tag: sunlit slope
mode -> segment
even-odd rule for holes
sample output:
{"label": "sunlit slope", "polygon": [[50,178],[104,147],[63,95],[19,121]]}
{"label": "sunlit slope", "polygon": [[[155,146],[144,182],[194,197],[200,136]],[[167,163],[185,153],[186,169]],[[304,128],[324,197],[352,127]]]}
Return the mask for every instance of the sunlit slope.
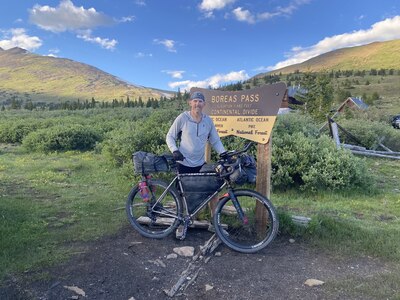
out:
{"label": "sunlit slope", "polygon": [[281,74],[293,73],[296,71],[304,72],[311,71],[351,70],[390,69],[400,69],[400,40],[391,40],[393,41],[377,42],[366,45],[348,48],[343,48],[320,55],[310,59],[302,63],[293,65],[272,71],[267,73],[283,73]]}
{"label": "sunlit slope", "polygon": [[144,101],[151,97],[159,99],[161,95],[169,95],[159,90],[132,85],[125,82],[112,75],[86,64],[67,59],[36,55],[28,52],[20,48],[15,48],[7,50],[0,50],[0,101],[15,97],[22,100],[30,99],[34,101],[51,101],[53,102],[79,99],[83,101],[87,99],[90,100],[93,98],[98,101],[126,100],[128,95],[131,100],[138,99],[140,96]]}

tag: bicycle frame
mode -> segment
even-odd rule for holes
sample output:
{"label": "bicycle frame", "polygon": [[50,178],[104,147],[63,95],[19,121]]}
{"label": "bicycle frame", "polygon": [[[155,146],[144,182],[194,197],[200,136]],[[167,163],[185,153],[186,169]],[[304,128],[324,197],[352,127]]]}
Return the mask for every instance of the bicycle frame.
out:
{"label": "bicycle frame", "polygon": [[[231,192],[232,188],[229,183],[225,180],[218,189],[217,189],[210,195],[201,201],[201,202],[193,212],[189,213],[186,196],[185,195],[185,191],[181,182],[181,178],[190,176],[194,177],[199,176],[216,176],[216,173],[187,173],[183,174],[177,174],[171,181],[168,186],[152,206],[152,209],[161,201],[172,187],[176,186],[176,182],[178,182],[179,192],[182,194],[180,195],[183,201],[184,207],[184,215],[177,218],[182,221],[187,218],[191,219],[202,209],[219,193],[226,187],[228,186],[228,191],[230,194],[234,194]],[[176,217],[177,216],[167,214],[169,213],[164,213],[164,215],[172,217]]]}
{"label": "bicycle frame", "polygon": [[[178,174],[176,167],[174,167],[176,174],[168,186],[165,190],[156,201],[152,204],[151,209],[153,211],[157,205],[166,195],[169,190],[178,182],[178,188],[181,195],[176,195],[183,200],[184,208],[183,216],[178,216],[177,219],[186,223],[191,219],[202,209],[219,193],[227,186],[228,193],[241,220],[245,224],[247,224],[247,218],[243,210],[240,205],[235,196],[234,189],[231,184],[227,176],[233,173],[234,169],[225,174],[224,178],[223,176],[224,181],[219,188],[218,188],[210,195],[201,201],[201,203],[196,207],[192,213],[189,212],[187,201],[184,188],[181,179],[187,176],[218,176],[218,173],[214,172],[194,173],[190,173]],[[246,145],[244,149],[240,151],[231,152],[231,156],[246,152],[252,144],[251,142]],[[148,186],[151,185],[147,176],[143,174],[142,179],[146,181]],[[176,216],[172,214],[168,214],[167,210],[162,212],[166,216],[172,217],[176,219]],[[153,191],[151,193],[153,198],[154,196]],[[226,167],[224,164],[224,168]]]}

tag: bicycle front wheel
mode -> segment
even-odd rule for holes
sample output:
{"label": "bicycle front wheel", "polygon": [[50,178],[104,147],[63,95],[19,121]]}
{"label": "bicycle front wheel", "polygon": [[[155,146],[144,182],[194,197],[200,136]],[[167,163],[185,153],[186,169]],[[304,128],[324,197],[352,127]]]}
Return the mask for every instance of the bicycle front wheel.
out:
{"label": "bicycle front wheel", "polygon": [[214,215],[214,224],[216,232],[223,243],[230,248],[236,251],[244,253],[254,253],[266,247],[275,237],[278,231],[279,223],[275,209],[270,201],[265,197],[255,191],[242,189],[244,190],[235,190],[234,193],[238,205],[235,206],[233,199],[229,196],[221,199],[216,208]]}
{"label": "bicycle front wheel", "polygon": [[144,201],[140,194],[138,185],[132,188],[128,196],[126,204],[126,212],[131,225],[143,236],[151,238],[162,238],[167,236],[178,226],[179,222],[178,216],[182,216],[182,206],[181,201],[175,189],[172,187],[168,189],[168,184],[163,181],[157,180],[151,180],[149,186],[151,197],[149,201]]}

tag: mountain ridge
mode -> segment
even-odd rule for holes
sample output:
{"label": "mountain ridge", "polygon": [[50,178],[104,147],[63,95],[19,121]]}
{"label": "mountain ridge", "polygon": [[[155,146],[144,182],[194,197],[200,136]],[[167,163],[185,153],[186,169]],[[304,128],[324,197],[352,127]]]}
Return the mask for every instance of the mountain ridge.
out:
{"label": "mountain ridge", "polygon": [[[175,93],[155,88],[151,88],[129,83],[113,75],[103,71],[93,66],[66,58],[60,58],[35,54],[18,47],[5,50],[0,47],[0,102],[6,102],[15,99],[24,101],[43,102],[82,101],[94,99],[98,101],[110,102],[115,99],[119,101],[128,99],[133,100],[141,98],[145,102],[148,98],[173,97]],[[310,71],[315,72],[324,71],[347,70],[394,69],[400,70],[400,39],[383,42],[376,42],[365,45],[338,49],[312,58],[304,62],[264,73],[257,74],[252,78],[259,78],[267,75],[280,73],[285,74]]]}
{"label": "mountain ridge", "polygon": [[400,69],[400,39],[381,42],[375,42],[365,45],[342,48],[321,54],[301,63],[288,66],[267,72],[258,74],[254,77],[261,77],[270,74],[276,74],[280,73],[285,74],[298,72],[318,72],[322,71],[353,70],[387,69]]}
{"label": "mountain ridge", "polygon": [[119,100],[126,100],[128,96],[132,100],[137,99],[140,97],[145,101],[149,98],[153,98],[158,99],[163,96],[171,97],[174,93],[132,84],[126,82],[110,74],[90,65],[65,58],[59,58],[34,54],[24,49],[17,47],[6,50],[1,49],[0,54],[0,101],[14,98],[25,100],[48,102],[54,102],[76,100],[94,99],[98,101],[110,102],[114,99]]}

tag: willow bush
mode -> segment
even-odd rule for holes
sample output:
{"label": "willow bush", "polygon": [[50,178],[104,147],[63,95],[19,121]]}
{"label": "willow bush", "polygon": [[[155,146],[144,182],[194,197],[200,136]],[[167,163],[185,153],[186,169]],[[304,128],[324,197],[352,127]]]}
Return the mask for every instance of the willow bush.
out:
{"label": "willow bush", "polygon": [[273,134],[272,169],[272,182],[274,187],[280,189],[299,188],[303,190],[315,191],[319,189],[328,190],[338,190],[358,188],[372,188],[372,178],[368,171],[365,160],[354,156],[350,151],[342,149],[338,149],[330,137],[323,135],[318,137],[318,127],[308,116],[301,114],[288,114],[290,115],[279,116]]}
{"label": "willow bush", "polygon": [[170,126],[178,113],[172,110],[165,110],[161,111],[156,111],[147,118],[136,122],[124,121],[120,127],[108,133],[105,140],[99,147],[104,155],[106,156],[111,163],[117,166],[121,166],[125,163],[130,162],[132,154],[137,151],[143,151],[157,154],[161,154],[169,151],[166,145],[165,138]]}
{"label": "willow bush", "polygon": [[[382,148],[379,148],[379,142],[383,144],[387,147],[396,152],[400,152],[400,130],[394,128],[389,124],[385,122],[373,121],[364,120],[360,122],[360,120],[356,119],[350,119],[346,120],[341,120],[339,124],[347,131],[357,138],[362,144],[364,146],[370,149],[374,149],[383,150]],[[342,133],[340,135],[341,141],[350,144],[356,143],[346,135]]]}
{"label": "willow bush", "polygon": [[96,143],[101,141],[102,137],[101,134],[91,127],[76,124],[66,126],[64,125],[54,126],[37,130],[28,134],[23,140],[23,146],[29,151],[37,151],[47,153],[49,152],[75,150],[85,151],[94,149]]}

